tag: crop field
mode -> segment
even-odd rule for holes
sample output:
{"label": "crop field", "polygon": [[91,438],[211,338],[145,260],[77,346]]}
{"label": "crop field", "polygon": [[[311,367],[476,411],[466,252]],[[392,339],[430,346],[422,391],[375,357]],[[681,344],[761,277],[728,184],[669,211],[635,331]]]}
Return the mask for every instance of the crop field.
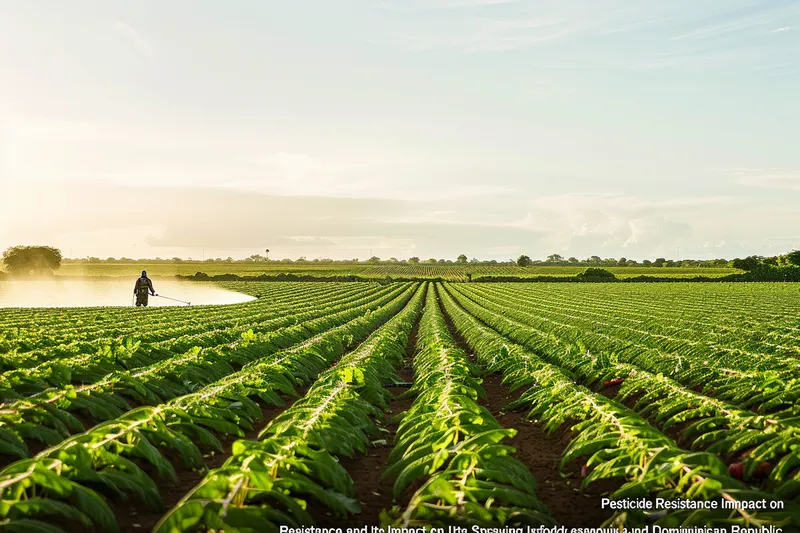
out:
{"label": "crop field", "polygon": [[[360,526],[514,525],[715,527],[780,525],[784,531],[800,531],[800,297],[797,284],[741,283],[602,284],[520,283],[224,282],[222,288],[255,296],[255,300],[231,305],[147,308],[0,309],[0,529],[17,533],[74,531],[243,532],[279,531],[279,525]],[[602,498],[618,501],[661,498],[681,503],[680,509],[603,509]]]}
{"label": "crop field", "polygon": [[[209,275],[234,274],[245,276],[292,274],[298,276],[331,277],[340,276],[357,276],[367,278],[381,279],[388,276],[394,278],[421,278],[465,281],[469,273],[474,280],[484,276],[509,276],[526,278],[540,276],[573,276],[584,271],[587,266],[536,266],[522,267],[506,265],[488,266],[454,265],[402,265],[380,265],[358,264],[347,265],[317,264],[297,264],[273,262],[267,263],[207,263],[203,262],[189,263],[87,263],[65,262],[57,272],[58,276],[107,277],[125,277],[136,279],[142,270],[147,270],[149,274],[162,277],[179,275],[190,276],[200,271]],[[626,266],[622,267],[604,267],[620,278],[643,276],[688,278],[696,276],[718,277],[741,272],[737,269],[725,267],[658,267]]]}

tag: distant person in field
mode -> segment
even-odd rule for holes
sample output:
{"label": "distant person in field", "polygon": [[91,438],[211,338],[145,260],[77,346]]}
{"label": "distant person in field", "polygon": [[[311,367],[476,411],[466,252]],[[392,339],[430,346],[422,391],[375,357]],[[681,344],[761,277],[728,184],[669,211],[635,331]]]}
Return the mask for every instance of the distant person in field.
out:
{"label": "distant person in field", "polygon": [[147,272],[143,270],[140,278],[138,278],[135,284],[134,291],[136,298],[136,306],[147,306],[148,304],[149,294],[156,296],[151,279],[147,277]]}

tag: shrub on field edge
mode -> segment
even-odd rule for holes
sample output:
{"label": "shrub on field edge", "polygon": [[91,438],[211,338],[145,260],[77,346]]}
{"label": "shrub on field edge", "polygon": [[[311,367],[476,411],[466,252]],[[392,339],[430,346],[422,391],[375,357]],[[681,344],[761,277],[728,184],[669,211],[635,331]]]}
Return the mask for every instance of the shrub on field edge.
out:
{"label": "shrub on field edge", "polygon": [[575,276],[577,281],[592,282],[603,282],[618,281],[617,277],[611,272],[602,268],[590,267],[583,272]]}
{"label": "shrub on field edge", "polygon": [[748,272],[741,274],[732,274],[724,277],[724,281],[753,281],[786,282],[795,282],[800,281],[800,267],[796,266],[784,266],[780,267],[772,265],[761,265]]}

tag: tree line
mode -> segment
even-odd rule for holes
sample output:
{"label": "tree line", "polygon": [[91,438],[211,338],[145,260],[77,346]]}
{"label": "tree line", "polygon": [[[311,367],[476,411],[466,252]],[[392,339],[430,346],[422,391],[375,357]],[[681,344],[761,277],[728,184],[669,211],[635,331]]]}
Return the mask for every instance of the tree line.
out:
{"label": "tree line", "polygon": [[625,258],[602,258],[596,255],[581,260],[574,257],[565,258],[555,253],[544,260],[536,260],[522,254],[518,259],[496,260],[484,260],[468,257],[463,253],[455,259],[437,258],[422,258],[415,256],[405,259],[399,259],[395,257],[385,258],[373,256],[366,260],[355,258],[346,260],[325,258],[317,258],[309,259],[303,256],[296,259],[285,258],[281,259],[270,259],[264,256],[256,254],[245,258],[235,259],[231,257],[199,259],[172,257],[174,258],[153,258],[135,259],[124,257],[119,258],[109,257],[105,259],[94,257],[66,259],[67,263],[84,263],[97,264],[101,263],[182,264],[210,264],[221,263],[239,264],[246,263],[337,265],[432,265],[512,266],[602,266],[687,267],[730,267],[732,262],[726,259],[693,260],[687,259],[677,261],[660,258],[639,261]]}
{"label": "tree line", "polygon": [[520,255],[514,264],[518,266],[577,266],[600,267],[629,267],[633,266],[642,267],[692,267],[723,268],[732,266],[731,261],[723,258],[700,260],[691,259],[675,260],[660,257],[653,260],[646,259],[639,261],[623,257],[619,258],[604,258],[594,255],[584,259],[573,257],[566,258],[558,254],[551,254],[544,260],[535,260],[526,255]]}
{"label": "tree line", "polygon": [[710,268],[731,267],[750,272],[762,269],[800,266],[800,249],[778,256],[751,256],[729,260],[725,259],[695,260],[691,259],[673,260],[661,257],[651,261],[647,259],[640,261],[624,258],[603,258],[595,255],[585,259],[573,257],[566,258],[559,254],[552,254],[543,260],[533,260],[527,255],[520,255],[516,260],[510,259],[506,261],[470,259],[466,254],[459,255],[455,260],[430,258],[424,259],[415,256],[407,259],[371,257],[364,262],[356,258],[349,260],[337,260],[321,258],[308,259],[304,256],[295,260],[289,259],[276,260],[257,254],[242,259],[220,258],[197,260],[179,258],[163,259],[159,257],[153,259],[109,258],[103,259],[92,257],[64,260],[59,249],[49,246],[14,246],[5,250],[2,257],[5,270],[13,276],[36,276],[52,274],[65,261],[72,263],[139,263],[143,264],[164,263],[170,264],[191,263],[223,263],[234,264],[247,263],[335,265],[432,265],[509,266],[514,265],[524,267],[549,266],[620,267],[636,266],[661,268],[690,267],[703,267]]}

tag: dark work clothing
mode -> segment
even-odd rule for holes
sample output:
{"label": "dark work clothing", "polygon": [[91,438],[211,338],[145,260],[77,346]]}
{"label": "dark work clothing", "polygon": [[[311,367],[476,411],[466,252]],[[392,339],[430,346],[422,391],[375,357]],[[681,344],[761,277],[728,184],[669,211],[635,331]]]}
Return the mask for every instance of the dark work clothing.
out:
{"label": "dark work clothing", "polygon": [[141,277],[135,282],[134,293],[136,296],[136,306],[147,306],[148,304],[149,294],[155,294],[151,280],[145,277]]}

